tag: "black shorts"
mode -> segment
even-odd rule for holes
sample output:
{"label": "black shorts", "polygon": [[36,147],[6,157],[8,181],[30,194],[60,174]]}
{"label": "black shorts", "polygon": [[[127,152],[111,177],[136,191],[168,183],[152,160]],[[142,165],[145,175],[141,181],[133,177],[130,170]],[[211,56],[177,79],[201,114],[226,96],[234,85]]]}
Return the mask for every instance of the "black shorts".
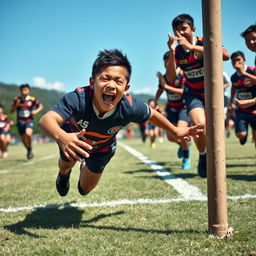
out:
{"label": "black shorts", "polygon": [[[107,146],[102,149],[95,152],[89,153],[90,154],[89,158],[86,158],[80,155],[79,156],[83,159],[90,170],[95,173],[102,173],[105,167],[112,157],[114,156],[116,148],[116,141],[114,141],[111,145]],[[69,161],[65,156],[60,148],[59,147],[60,157],[63,161],[69,162]]]}
{"label": "black shorts", "polygon": [[20,136],[24,135],[27,128],[29,128],[33,129],[34,123],[33,121],[30,121],[25,123],[21,122],[18,122],[17,125],[18,131]]}

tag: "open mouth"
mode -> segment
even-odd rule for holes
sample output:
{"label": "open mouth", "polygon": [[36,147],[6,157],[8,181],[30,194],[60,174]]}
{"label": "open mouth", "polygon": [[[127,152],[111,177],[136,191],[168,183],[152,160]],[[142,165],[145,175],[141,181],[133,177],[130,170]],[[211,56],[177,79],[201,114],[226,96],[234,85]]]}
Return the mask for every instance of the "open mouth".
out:
{"label": "open mouth", "polygon": [[106,94],[104,92],[103,97],[103,99],[104,103],[110,105],[108,104],[112,104],[115,98],[115,96],[114,95]]}

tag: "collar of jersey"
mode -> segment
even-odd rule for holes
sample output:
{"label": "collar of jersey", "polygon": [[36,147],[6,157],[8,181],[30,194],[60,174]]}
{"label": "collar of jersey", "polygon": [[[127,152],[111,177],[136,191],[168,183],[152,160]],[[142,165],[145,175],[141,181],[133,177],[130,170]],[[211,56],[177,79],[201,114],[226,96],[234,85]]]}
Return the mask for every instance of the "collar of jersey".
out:
{"label": "collar of jersey", "polygon": [[99,112],[95,105],[94,104],[93,102],[93,108],[95,113],[99,119],[104,119],[110,116],[115,112],[116,108],[116,106],[110,111],[105,113],[103,116],[104,117],[99,117]]}

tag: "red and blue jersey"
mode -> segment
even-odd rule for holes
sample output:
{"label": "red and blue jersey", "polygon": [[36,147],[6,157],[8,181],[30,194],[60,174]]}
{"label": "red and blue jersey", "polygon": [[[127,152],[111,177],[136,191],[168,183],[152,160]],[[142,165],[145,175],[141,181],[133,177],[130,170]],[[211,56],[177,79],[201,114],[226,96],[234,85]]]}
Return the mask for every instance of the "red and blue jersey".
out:
{"label": "red and blue jersey", "polygon": [[[179,112],[181,109],[186,108],[184,99],[183,99],[182,95],[174,93],[168,90],[164,90],[166,91],[166,93],[168,101],[167,100],[166,110],[167,108],[172,112]],[[180,71],[177,75],[175,80],[174,83],[169,83],[167,80],[166,76],[164,76],[166,81],[169,86],[177,88],[184,88],[185,78],[185,77]],[[159,83],[159,88],[162,88],[160,84]]]}
{"label": "red and blue jersey", "polygon": [[[233,86],[236,90],[236,98],[242,100],[255,98],[256,96],[256,84],[252,86],[245,86],[244,83],[245,79],[247,79],[247,77],[236,72],[231,76],[232,88]],[[256,114],[256,105],[253,105],[253,106],[246,108],[244,108],[238,107],[239,111],[240,111],[252,114]],[[249,65],[246,69],[246,72],[255,76],[256,76],[256,68],[254,67],[249,67]]]}
{"label": "red and blue jersey", "polygon": [[151,112],[149,106],[134,98],[130,94],[125,95],[117,105],[115,111],[109,116],[101,118],[96,115],[93,105],[93,90],[88,86],[79,88],[74,91],[67,94],[61,98],[57,104],[51,109],[56,112],[62,117],[65,122],[61,127],[67,132],[78,132],[83,129],[87,130],[81,139],[93,147],[93,152],[102,151],[110,145],[116,140],[116,136],[120,129],[126,126],[131,122],[142,123],[146,121],[150,118]]}
{"label": "red and blue jersey", "polygon": [[5,114],[1,114],[0,117],[0,132],[5,131],[3,132],[7,132],[9,129],[10,120],[9,119],[7,115]]}
{"label": "red and blue jersey", "polygon": [[32,96],[28,95],[25,99],[22,97],[21,96],[14,98],[12,105],[12,107],[15,106],[17,107],[17,122],[20,123],[26,123],[32,121],[33,121],[33,119],[32,110],[37,109],[41,104],[39,100]]}
{"label": "red and blue jersey", "polygon": [[[193,51],[185,50],[182,45],[178,45],[175,49],[175,57],[176,65],[181,68],[184,72],[185,77],[186,77],[185,84],[190,90],[191,88],[191,92],[197,95],[202,96],[204,95],[204,69],[203,56]],[[201,46],[203,46],[203,38],[201,37],[196,37],[196,45]]]}

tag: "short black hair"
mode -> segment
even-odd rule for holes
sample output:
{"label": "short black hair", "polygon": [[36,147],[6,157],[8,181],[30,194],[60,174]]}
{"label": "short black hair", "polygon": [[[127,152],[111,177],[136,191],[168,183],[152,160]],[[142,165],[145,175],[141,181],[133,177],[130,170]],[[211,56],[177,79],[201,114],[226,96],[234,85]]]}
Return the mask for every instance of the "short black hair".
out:
{"label": "short black hair", "polygon": [[241,33],[241,35],[244,39],[246,36],[246,35],[252,32],[256,32],[256,24],[252,25],[250,25],[245,31]]}
{"label": "short black hair", "polygon": [[122,66],[126,68],[128,72],[127,82],[128,81],[129,83],[130,79],[131,73],[132,70],[131,65],[126,55],[124,55],[121,51],[117,49],[107,50],[105,49],[104,51],[100,51],[98,54],[97,58],[94,62],[92,69],[92,77],[95,78],[97,74],[101,72],[102,69],[108,66]]}
{"label": "short black hair", "polygon": [[175,31],[178,25],[179,25],[185,22],[185,23],[189,24],[189,25],[193,30],[194,26],[194,19],[188,14],[181,14],[179,15],[175,18],[173,19],[172,24],[173,31]]}
{"label": "short black hair", "polygon": [[163,59],[164,61],[169,59],[170,53],[170,51],[168,51],[163,55]]}
{"label": "short black hair", "polygon": [[246,60],[243,52],[241,51],[235,51],[237,52],[233,52],[231,55],[231,60],[236,57],[240,56],[245,60]]}
{"label": "short black hair", "polygon": [[24,84],[20,85],[20,90],[24,88],[26,88],[30,89],[30,88],[29,84]]}

